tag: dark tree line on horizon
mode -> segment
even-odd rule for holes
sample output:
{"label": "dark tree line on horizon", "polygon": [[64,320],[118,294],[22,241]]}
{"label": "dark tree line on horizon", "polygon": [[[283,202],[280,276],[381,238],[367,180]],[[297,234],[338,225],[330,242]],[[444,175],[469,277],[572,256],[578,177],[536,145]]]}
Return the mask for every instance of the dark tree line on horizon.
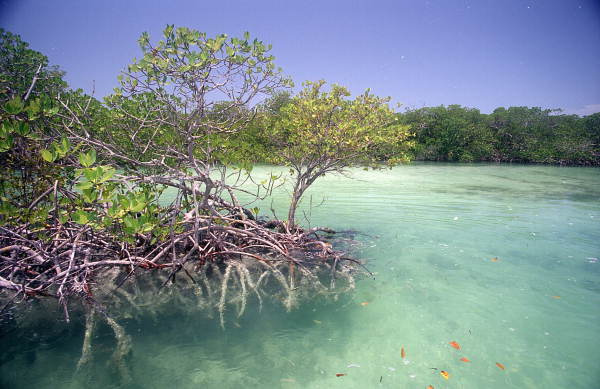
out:
{"label": "dark tree line on horizon", "polygon": [[416,145],[414,149],[414,158],[418,160],[470,162],[480,161],[501,162],[537,163],[567,165],[598,165],[600,161],[600,113],[584,116],[559,114],[559,110],[543,109],[536,107],[498,107],[490,114],[480,113],[478,109],[463,107],[459,105],[428,107],[408,111],[399,115],[403,123],[408,124],[415,135]]}
{"label": "dark tree line on horizon", "polygon": [[[481,113],[478,109],[454,105],[410,109],[396,114],[399,124],[407,125],[412,135],[412,144],[403,151],[413,160],[422,161],[457,162],[483,162],[534,163],[562,165],[596,166],[600,164],[600,113],[584,116],[561,114],[561,109],[544,109],[537,107],[516,106],[507,108],[499,107],[489,114]],[[272,162],[269,157],[272,153],[268,141],[259,135],[265,125],[261,122],[244,134],[246,141],[254,144],[261,152],[253,157],[258,161]],[[287,92],[282,92],[263,104],[263,110],[276,121],[279,111],[292,96]]]}

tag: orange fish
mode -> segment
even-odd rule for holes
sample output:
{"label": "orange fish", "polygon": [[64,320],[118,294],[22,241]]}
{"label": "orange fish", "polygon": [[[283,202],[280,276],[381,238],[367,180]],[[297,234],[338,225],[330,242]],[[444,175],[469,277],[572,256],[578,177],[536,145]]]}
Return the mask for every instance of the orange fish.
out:
{"label": "orange fish", "polygon": [[431,385],[430,385],[426,388],[429,389],[433,389],[435,388]]}
{"label": "orange fish", "polygon": [[460,359],[460,361],[467,362],[471,362],[468,358],[464,357]]}
{"label": "orange fish", "polygon": [[561,297],[557,295],[553,296],[552,297],[556,299],[560,299]]}
{"label": "orange fish", "polygon": [[440,373],[443,378],[447,380],[448,380],[450,375],[449,374],[449,373],[445,371],[441,371]]}
{"label": "orange fish", "polygon": [[460,350],[461,347],[460,346],[456,341],[453,341],[449,343],[452,347],[458,350]]}
{"label": "orange fish", "polygon": [[366,306],[370,303],[368,302],[361,302],[360,305],[362,306]]}
{"label": "orange fish", "polygon": [[404,359],[406,355],[404,348],[402,346],[401,351],[401,358]]}
{"label": "orange fish", "polygon": [[505,370],[505,366],[502,364],[498,362],[496,362],[496,364],[500,369]]}
{"label": "orange fish", "polygon": [[495,257],[491,259],[492,262],[496,262],[500,260],[496,257]]}
{"label": "orange fish", "polygon": [[336,377],[340,377],[348,375],[345,373],[336,373]]}

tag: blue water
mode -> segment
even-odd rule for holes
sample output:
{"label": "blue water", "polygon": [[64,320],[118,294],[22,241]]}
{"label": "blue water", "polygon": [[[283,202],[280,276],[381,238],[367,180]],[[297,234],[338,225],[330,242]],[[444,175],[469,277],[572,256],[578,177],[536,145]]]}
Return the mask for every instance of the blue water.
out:
{"label": "blue water", "polygon": [[[428,384],[437,388],[600,388],[600,170],[592,168],[565,168],[540,166],[415,164],[382,171],[351,170],[352,179],[330,175],[316,182],[306,195],[300,212],[302,223],[355,231],[353,237],[361,243],[355,255],[365,260],[375,277],[358,281],[356,291],[335,301],[317,300],[288,313],[279,304],[267,303],[259,313],[258,304],[252,300],[241,319],[228,319],[225,331],[221,330],[217,320],[184,305],[157,315],[122,319],[121,323],[132,337],[131,381],[124,385],[109,362],[115,341],[109,328],[100,325],[93,340],[94,352],[91,365],[76,373],[74,369],[80,356],[83,328],[81,320],[68,326],[53,319],[61,313],[51,306],[21,329],[4,328],[0,340],[0,383],[9,388],[39,387],[100,388],[126,387],[145,388],[426,388]],[[265,215],[272,205],[280,217],[286,214],[287,194],[284,185],[269,199],[257,204]],[[257,178],[268,174],[273,168],[261,167],[252,172]],[[451,375],[447,381],[439,373],[442,369]],[[451,340],[460,344],[460,351],[450,346]],[[464,356],[472,362],[459,361]]]}

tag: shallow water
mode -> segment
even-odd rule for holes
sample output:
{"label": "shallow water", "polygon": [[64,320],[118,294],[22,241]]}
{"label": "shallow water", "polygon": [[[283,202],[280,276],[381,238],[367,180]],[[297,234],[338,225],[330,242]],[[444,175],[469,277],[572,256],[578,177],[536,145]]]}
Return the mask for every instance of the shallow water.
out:
{"label": "shallow water", "polygon": [[[383,171],[352,170],[353,180],[330,175],[318,181],[304,199],[303,208],[312,225],[325,225],[340,230],[355,230],[362,246],[358,255],[366,260],[376,279],[361,279],[354,294],[337,302],[319,302],[286,314],[280,306],[266,305],[260,314],[256,306],[248,307],[246,315],[222,332],[217,322],[195,313],[178,313],[141,322],[124,323],[134,342],[131,363],[133,383],[122,385],[108,363],[114,342],[109,329],[101,327],[93,341],[95,348],[93,366],[75,375],[84,330],[81,323],[64,326],[47,319],[46,324],[19,330],[3,328],[0,340],[0,385],[9,388],[39,387],[240,388],[244,387],[319,388],[425,388],[429,385],[440,388],[600,388],[600,219],[600,170],[589,168],[565,168],[537,166],[416,164]],[[272,204],[280,216],[285,214],[286,192],[279,189]],[[256,176],[266,175],[270,168],[255,169]],[[451,340],[460,343],[460,351],[449,346]],[[438,373],[443,369],[451,375],[447,381]],[[271,207],[271,200],[258,205],[265,210]],[[407,354],[401,359],[401,347]],[[495,362],[505,365],[502,371]],[[466,356],[471,362],[459,361]]]}

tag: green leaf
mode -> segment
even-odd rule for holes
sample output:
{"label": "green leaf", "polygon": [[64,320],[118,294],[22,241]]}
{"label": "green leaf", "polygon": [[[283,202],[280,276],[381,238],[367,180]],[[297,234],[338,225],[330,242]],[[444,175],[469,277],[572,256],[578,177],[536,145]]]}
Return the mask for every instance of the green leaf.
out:
{"label": "green leaf", "polygon": [[126,227],[134,231],[131,232],[136,232],[139,227],[139,224],[138,220],[130,216],[125,216],[123,220]]}
{"label": "green leaf", "polygon": [[92,168],[88,168],[86,169],[82,169],[82,171],[84,175],[87,179],[89,181],[94,181],[96,180],[98,176],[97,174],[97,170]]}
{"label": "green leaf", "polygon": [[3,139],[0,139],[0,152],[4,152],[7,151],[12,148],[13,144],[13,139],[10,135]]}
{"label": "green leaf", "polygon": [[48,109],[44,109],[44,115],[48,116],[49,117],[56,115],[59,111],[59,107],[55,107],[57,106]]}
{"label": "green leaf", "polygon": [[93,187],[93,183],[89,181],[83,181],[76,184],[76,188],[80,190],[85,190]]}
{"label": "green leaf", "polygon": [[89,152],[85,153],[80,153],[79,156],[79,160],[81,164],[85,167],[89,167],[93,165],[95,163],[96,159],[96,152],[93,148]]}
{"label": "green leaf", "polygon": [[91,203],[95,201],[97,201],[96,200],[98,196],[98,192],[96,191],[92,188],[89,188],[82,191],[83,193],[84,200]]}
{"label": "green leaf", "polygon": [[29,120],[36,120],[41,109],[41,103],[39,98],[34,100],[30,101],[29,105],[25,108],[26,113],[27,112]]}
{"label": "green leaf", "polygon": [[59,220],[61,224],[65,224],[69,219],[69,214],[65,212],[59,215]]}
{"label": "green leaf", "polygon": [[144,201],[134,201],[129,208],[131,212],[139,212],[141,211],[145,208],[146,204]]}
{"label": "green leaf", "polygon": [[13,131],[11,122],[9,121],[3,121],[1,125],[0,126],[0,138],[5,138]]}
{"label": "green leaf", "polygon": [[63,137],[60,142],[55,145],[55,149],[61,158],[65,156],[69,152],[71,145],[69,140],[65,137]]}
{"label": "green leaf", "polygon": [[56,155],[52,152],[46,149],[45,149],[40,152],[43,159],[48,162],[54,162],[56,158]]}
{"label": "green leaf", "polygon": [[16,115],[22,112],[24,107],[24,105],[20,97],[16,97],[6,102],[4,106],[4,110],[8,113],[12,115]]}
{"label": "green leaf", "polygon": [[98,176],[98,183],[102,183],[112,178],[116,171],[113,167],[109,166],[103,166],[103,172],[102,174]]}
{"label": "green leaf", "polygon": [[24,122],[18,122],[18,123],[15,129],[15,132],[24,137],[28,135],[30,131],[30,128],[28,123]]}
{"label": "green leaf", "polygon": [[90,219],[89,214],[86,212],[82,210],[78,210],[72,214],[72,220],[77,223],[80,224],[86,224]]}

